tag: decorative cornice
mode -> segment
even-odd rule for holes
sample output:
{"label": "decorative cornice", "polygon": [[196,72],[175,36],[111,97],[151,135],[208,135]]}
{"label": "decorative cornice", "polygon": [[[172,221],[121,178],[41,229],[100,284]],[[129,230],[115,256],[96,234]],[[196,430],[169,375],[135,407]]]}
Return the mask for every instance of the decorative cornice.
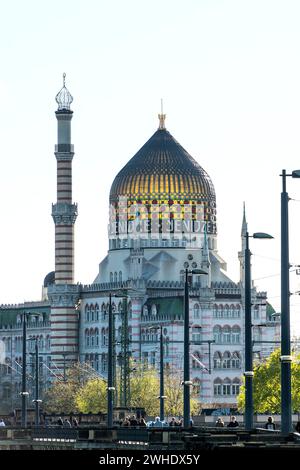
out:
{"label": "decorative cornice", "polygon": [[53,284],[48,286],[48,298],[52,307],[76,307],[78,303],[80,296],[80,284]]}
{"label": "decorative cornice", "polygon": [[56,225],[72,225],[75,223],[78,213],[78,209],[77,204],[61,203],[55,203],[57,204],[52,204],[52,217]]}

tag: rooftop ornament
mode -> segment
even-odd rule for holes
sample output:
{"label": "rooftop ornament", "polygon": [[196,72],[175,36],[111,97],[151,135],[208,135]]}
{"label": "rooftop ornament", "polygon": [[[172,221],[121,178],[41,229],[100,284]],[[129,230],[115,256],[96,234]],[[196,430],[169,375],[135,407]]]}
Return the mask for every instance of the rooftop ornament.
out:
{"label": "rooftop ornament", "polygon": [[70,106],[73,101],[73,97],[72,96],[66,87],[65,84],[66,73],[64,73],[63,76],[63,86],[56,96],[56,101],[58,104],[58,111],[63,111],[65,110],[70,111]]}

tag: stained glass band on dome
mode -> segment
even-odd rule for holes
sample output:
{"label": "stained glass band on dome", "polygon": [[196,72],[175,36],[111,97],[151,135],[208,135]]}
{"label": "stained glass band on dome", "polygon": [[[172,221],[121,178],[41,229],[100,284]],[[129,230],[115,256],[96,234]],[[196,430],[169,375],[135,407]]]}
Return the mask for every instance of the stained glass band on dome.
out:
{"label": "stained glass band on dome", "polygon": [[200,203],[204,208],[203,219],[211,223],[209,233],[216,233],[216,201],[214,187],[208,174],[193,158],[173,137],[166,129],[159,128],[149,140],[125,166],[116,177],[112,185],[110,195],[110,202],[114,207],[117,214],[119,213],[119,203],[120,197],[126,197],[128,207],[133,204],[141,204],[147,207],[147,218],[153,219],[153,212],[151,206],[166,204],[170,207],[174,205],[181,205],[183,212],[186,205],[196,205]]}

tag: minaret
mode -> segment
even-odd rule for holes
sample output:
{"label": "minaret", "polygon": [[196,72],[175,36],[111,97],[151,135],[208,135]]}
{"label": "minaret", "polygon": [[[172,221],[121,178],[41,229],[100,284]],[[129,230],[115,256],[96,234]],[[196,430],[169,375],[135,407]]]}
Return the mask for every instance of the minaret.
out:
{"label": "minaret", "polygon": [[245,236],[247,232],[248,228],[246,218],[245,205],[245,201],[243,204],[243,216],[241,234],[241,250],[238,254],[238,256],[240,263],[240,282],[243,287],[244,285],[244,274],[245,276],[244,269],[244,256],[246,245],[246,241]]}
{"label": "minaret", "polygon": [[51,359],[53,366],[64,371],[72,361],[78,361],[78,334],[79,320],[76,308],[79,297],[79,285],[74,285],[74,226],[77,215],[77,205],[72,203],[72,162],[74,151],[71,141],[71,123],[73,112],[70,108],[73,99],[65,85],[65,73],[63,79],[63,87],[56,96],[58,107],[56,113],[58,134],[55,152],[57,163],[57,202],[52,205],[52,215],[55,225],[55,283],[48,287],[48,297],[51,304]]}
{"label": "minaret", "polygon": [[63,86],[56,97],[58,108],[56,112],[58,134],[57,135],[57,144],[55,147],[55,154],[57,162],[57,203],[52,205],[52,215],[55,225],[55,282],[58,284],[72,284],[74,281],[74,226],[77,216],[77,205],[72,203],[72,161],[74,154],[74,149],[71,143],[71,121],[73,116],[73,112],[70,108],[73,98],[65,86],[65,73],[63,76]]}

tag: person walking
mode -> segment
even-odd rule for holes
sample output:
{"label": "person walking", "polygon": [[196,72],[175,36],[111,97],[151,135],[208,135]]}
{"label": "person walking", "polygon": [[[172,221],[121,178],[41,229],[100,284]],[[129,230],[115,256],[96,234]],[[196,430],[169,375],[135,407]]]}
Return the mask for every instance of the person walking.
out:
{"label": "person walking", "polygon": [[239,427],[239,425],[238,421],[237,421],[235,416],[232,416],[229,423],[228,423],[227,427]]}
{"label": "person walking", "polygon": [[275,430],[276,428],[273,418],[274,417],[269,416],[265,425],[265,427],[266,429]]}
{"label": "person walking", "polygon": [[66,417],[63,424],[63,426],[66,428],[71,428],[72,426],[70,422]]}
{"label": "person walking", "polygon": [[1,419],[0,422],[0,427],[5,427],[6,425],[3,419]]}
{"label": "person walking", "polygon": [[163,427],[163,422],[159,419],[161,418],[157,416],[155,419],[154,424],[153,422],[153,427]]}

